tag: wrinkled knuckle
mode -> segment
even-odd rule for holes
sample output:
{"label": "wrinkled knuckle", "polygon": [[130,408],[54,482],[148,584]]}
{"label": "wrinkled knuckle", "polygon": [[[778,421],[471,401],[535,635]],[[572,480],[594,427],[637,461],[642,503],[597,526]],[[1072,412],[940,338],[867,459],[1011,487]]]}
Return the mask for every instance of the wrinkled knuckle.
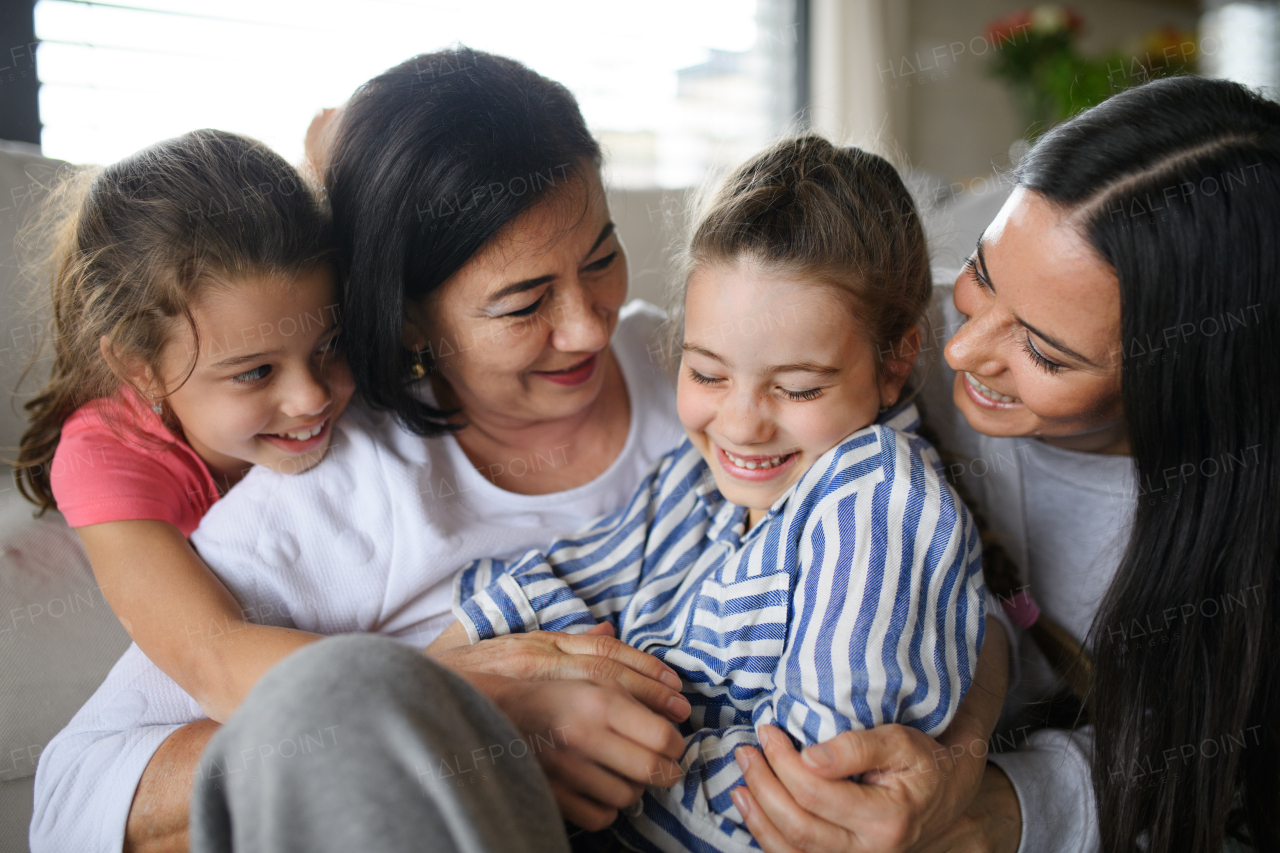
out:
{"label": "wrinkled knuckle", "polygon": [[612,668],[609,661],[603,658],[597,657],[591,657],[579,662],[583,668],[583,673],[586,678],[595,681],[609,681],[612,675]]}

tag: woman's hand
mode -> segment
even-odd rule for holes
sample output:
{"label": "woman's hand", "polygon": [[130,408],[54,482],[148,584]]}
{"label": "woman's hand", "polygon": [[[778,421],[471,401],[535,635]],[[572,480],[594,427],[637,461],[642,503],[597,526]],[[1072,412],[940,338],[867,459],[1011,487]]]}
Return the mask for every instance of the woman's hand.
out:
{"label": "woman's hand", "polygon": [[618,811],[638,801],[647,785],[670,787],[683,776],[677,761],[684,752],[685,742],[673,725],[637,702],[618,682],[576,679],[529,681],[481,673],[463,674],[493,700],[525,736],[543,768],[563,816],[584,829],[604,829],[616,819]]}
{"label": "woman's hand", "polygon": [[918,849],[920,853],[949,853],[956,850],[965,853],[1016,853],[1020,845],[1022,830],[1021,812],[1016,792],[1006,774],[996,765],[988,764],[982,780],[980,791],[961,817],[939,836]]}
{"label": "woman's hand", "polygon": [[653,656],[638,650],[615,638],[611,624],[601,623],[582,635],[542,631],[501,636],[471,645],[459,644],[458,634],[465,643],[466,635],[458,622],[427,648],[427,653],[443,664],[463,674],[482,673],[529,681],[556,679],[582,679],[598,681],[615,681],[645,706],[675,722],[686,720],[691,710],[689,702],[679,693],[681,679],[672,669]]}
{"label": "woman's hand", "polygon": [[[750,747],[737,750],[748,788],[737,788],[731,795],[757,841],[767,853],[802,851],[933,851],[963,828],[976,826],[971,805],[980,788],[990,796],[974,806],[980,813],[985,807],[999,823],[1009,818],[1008,803],[995,781],[985,782],[987,743],[999,715],[1007,682],[1007,642],[1002,626],[988,618],[986,637],[972,686],[947,731],[936,741],[918,730],[892,724],[865,731],[847,732],[797,754],[786,734],[770,726],[759,731],[764,754]],[[1005,849],[1000,846],[975,846],[961,849]],[[1019,813],[1013,850],[1021,830]],[[846,778],[860,773],[858,784]]]}

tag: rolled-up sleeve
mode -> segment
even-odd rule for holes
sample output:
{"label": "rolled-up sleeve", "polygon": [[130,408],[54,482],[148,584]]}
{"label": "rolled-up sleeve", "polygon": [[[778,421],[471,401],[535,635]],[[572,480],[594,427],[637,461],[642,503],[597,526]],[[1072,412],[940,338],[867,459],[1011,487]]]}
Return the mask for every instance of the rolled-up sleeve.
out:
{"label": "rolled-up sleeve", "polygon": [[1017,750],[989,754],[989,761],[1000,767],[1009,778],[1018,796],[1022,817],[1022,836],[1018,853],[1092,853],[1101,849],[1089,756],[1092,746],[1092,729],[1087,727],[1076,731],[1046,730],[1035,732]]}

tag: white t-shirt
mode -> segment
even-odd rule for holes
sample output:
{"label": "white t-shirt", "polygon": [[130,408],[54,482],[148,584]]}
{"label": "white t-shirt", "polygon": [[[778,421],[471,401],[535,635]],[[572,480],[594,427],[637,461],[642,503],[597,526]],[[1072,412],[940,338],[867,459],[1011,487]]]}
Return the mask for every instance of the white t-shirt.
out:
{"label": "white t-shirt", "polygon": [[[569,535],[625,503],[655,460],[682,441],[672,383],[657,355],[661,311],[636,300],[623,308],[611,345],[627,387],[632,414],[622,453],[603,474],[581,487],[546,495],[521,495],[498,488],[473,467],[453,437],[425,439],[405,431],[390,415],[354,405],[336,426],[327,459],[311,471],[288,477],[257,466],[204,517],[191,542],[233,593],[252,621],[326,634],[379,633],[425,648],[450,622],[451,579],[456,570],[477,557],[513,555]],[[133,792],[154,751],[177,727],[205,717],[198,704],[133,646],[129,648],[91,699],[42,753],[36,774],[31,846],[35,853],[120,851]],[[523,460],[528,469],[564,462],[556,453]],[[211,625],[185,627],[194,641],[221,629]]]}
{"label": "white t-shirt", "polygon": [[[1126,543],[1139,493],[1131,457],[1066,451],[1034,438],[994,438],[974,431],[951,400],[955,373],[946,364],[941,349],[964,320],[953,305],[951,284],[956,275],[935,271],[933,335],[921,358],[931,364],[920,396],[925,423],[935,431],[940,444],[962,469],[952,469],[1016,564],[1040,609],[1083,642],[1116,571]],[[1018,794],[1024,822],[1020,853],[1069,853],[1099,850],[1100,844],[1089,762],[1092,729],[1086,727],[1074,732],[1046,729],[1027,735],[1020,715],[1030,704],[1055,695],[1064,686],[1033,641],[1016,629],[1012,636],[1012,669],[1001,734],[988,758],[1006,772]]]}

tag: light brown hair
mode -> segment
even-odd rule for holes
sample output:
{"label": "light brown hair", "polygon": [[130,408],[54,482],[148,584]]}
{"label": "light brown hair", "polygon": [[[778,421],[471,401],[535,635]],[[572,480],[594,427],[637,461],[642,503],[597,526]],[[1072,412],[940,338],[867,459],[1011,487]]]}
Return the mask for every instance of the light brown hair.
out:
{"label": "light brown hair", "polygon": [[926,238],[913,199],[896,170],[886,159],[856,147],[840,147],[819,136],[810,134],[781,141],[754,156],[728,176],[694,214],[694,223],[682,261],[680,298],[671,313],[682,317],[684,291],[691,273],[701,265],[752,260],[773,269],[835,287],[847,295],[854,316],[883,360],[922,317],[933,293]]}
{"label": "light brown hair", "polygon": [[[331,261],[330,215],[313,190],[283,158],[256,140],[215,130],[198,130],[148,147],[109,167],[71,171],[50,193],[39,216],[18,238],[25,255],[32,256],[28,271],[47,291],[44,302],[52,322],[31,361],[34,366],[48,343],[54,352],[51,373],[41,392],[25,404],[30,423],[21,440],[14,474],[21,494],[44,510],[55,506],[48,475],[64,422],[82,405],[120,391],[123,359],[140,360],[159,376],[162,352],[180,323],[185,323],[199,342],[190,306],[205,288],[226,285],[252,275],[292,276]],[[104,358],[100,340],[108,339],[110,358]]]}

